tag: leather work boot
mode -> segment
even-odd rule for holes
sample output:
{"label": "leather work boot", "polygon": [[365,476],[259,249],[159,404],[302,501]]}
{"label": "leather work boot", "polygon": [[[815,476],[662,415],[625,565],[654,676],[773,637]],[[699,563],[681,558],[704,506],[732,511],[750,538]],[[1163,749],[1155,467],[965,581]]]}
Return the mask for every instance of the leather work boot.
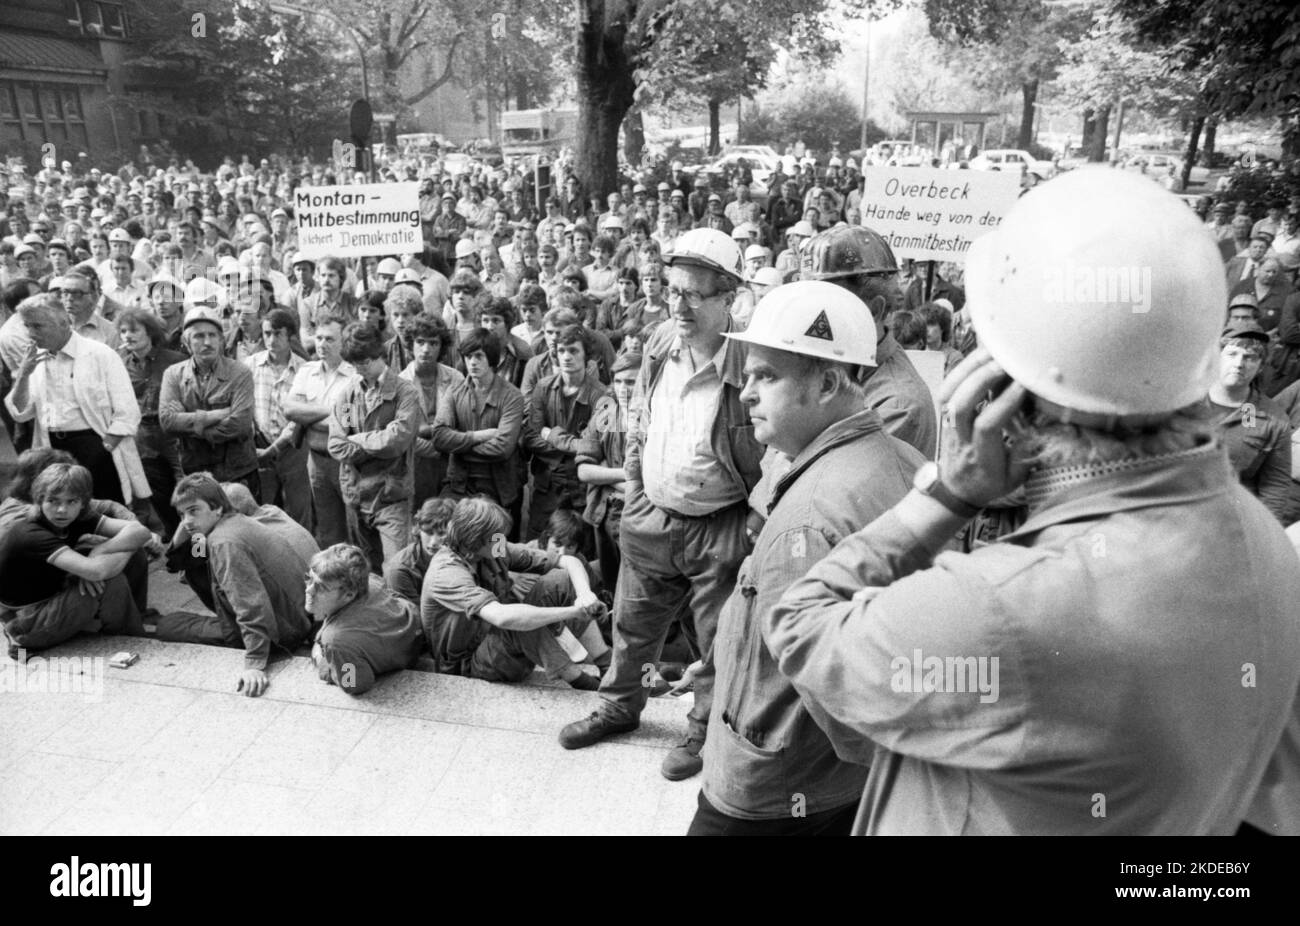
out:
{"label": "leather work boot", "polygon": [[687,779],[702,771],[703,763],[700,753],[703,746],[703,740],[689,737],[674,748],[666,755],[661,767],[662,774],[669,780],[676,781]]}
{"label": "leather work boot", "polygon": [[609,736],[636,730],[639,726],[639,719],[624,720],[612,717],[600,710],[595,710],[588,718],[568,724],[561,730],[559,738],[560,744],[567,749],[579,749],[592,745]]}

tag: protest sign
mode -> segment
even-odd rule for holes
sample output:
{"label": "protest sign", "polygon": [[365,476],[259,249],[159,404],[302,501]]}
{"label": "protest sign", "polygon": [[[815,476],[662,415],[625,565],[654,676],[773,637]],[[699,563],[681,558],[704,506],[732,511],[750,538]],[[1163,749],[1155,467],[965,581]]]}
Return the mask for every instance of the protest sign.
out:
{"label": "protest sign", "polygon": [[419,205],[419,184],[414,182],[297,188],[294,198],[295,218],[300,253],[315,260],[326,256],[351,257],[419,252],[423,247]]}
{"label": "protest sign", "polygon": [[890,245],[896,257],[902,259],[964,262],[966,253],[974,239],[998,227],[1003,216],[1020,195],[1020,177],[1012,172],[896,167],[868,167],[864,169],[865,184],[861,207],[861,223],[882,235]]}

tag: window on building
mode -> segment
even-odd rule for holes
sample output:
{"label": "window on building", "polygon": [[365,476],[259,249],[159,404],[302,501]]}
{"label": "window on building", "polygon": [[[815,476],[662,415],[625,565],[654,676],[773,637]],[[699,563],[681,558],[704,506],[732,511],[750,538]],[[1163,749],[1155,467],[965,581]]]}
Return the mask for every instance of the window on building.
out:
{"label": "window on building", "polygon": [[40,121],[40,112],[35,88],[30,85],[18,87],[18,95],[21,111],[24,118],[35,121]]}
{"label": "window on building", "polygon": [[64,4],[67,21],[69,25],[73,26],[80,32],[84,31],[84,25],[82,15],[81,4],[76,0],[65,0]]}
{"label": "window on building", "polygon": [[120,3],[99,0],[98,4],[101,24],[105,35],[116,37],[125,37],[126,33],[124,13]]}

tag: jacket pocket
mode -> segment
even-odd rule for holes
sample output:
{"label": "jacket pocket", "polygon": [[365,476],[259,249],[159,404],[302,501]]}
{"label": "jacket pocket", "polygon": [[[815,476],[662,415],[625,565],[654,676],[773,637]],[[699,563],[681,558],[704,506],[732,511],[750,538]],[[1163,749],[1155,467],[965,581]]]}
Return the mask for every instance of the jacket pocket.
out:
{"label": "jacket pocket", "polygon": [[[710,798],[715,798],[727,808],[737,808],[757,813],[783,812],[789,810],[791,795],[785,769],[785,749],[767,750],[755,745],[733,727],[731,715],[724,711],[716,724],[711,724],[708,761],[713,768],[708,781]],[[712,735],[716,727],[716,740]]]}

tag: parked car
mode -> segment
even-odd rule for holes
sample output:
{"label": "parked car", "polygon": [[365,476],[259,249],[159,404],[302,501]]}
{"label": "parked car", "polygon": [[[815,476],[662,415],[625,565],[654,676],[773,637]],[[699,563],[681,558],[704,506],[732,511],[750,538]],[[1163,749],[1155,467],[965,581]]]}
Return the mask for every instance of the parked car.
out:
{"label": "parked car", "polygon": [[[1089,164],[1087,149],[1081,144],[1074,144],[1067,147],[1064,155],[1056,161],[1056,168],[1059,173],[1085,166]],[[1113,149],[1108,146],[1105,150],[1105,154],[1102,163],[1108,163],[1112,160]]]}
{"label": "parked car", "polygon": [[[1134,170],[1163,182],[1167,177],[1181,178],[1183,165],[1182,157],[1165,152],[1139,151],[1129,155],[1123,165],[1125,170]],[[1202,184],[1208,181],[1210,170],[1198,165],[1194,165],[1189,176],[1189,184]]]}
{"label": "parked car", "polygon": [[1019,171],[1026,186],[1032,186],[1055,175],[1057,171],[1056,166],[1050,161],[1036,159],[1027,152],[1019,149],[987,149],[970,160],[969,165],[970,169],[997,171]]}
{"label": "parked car", "polygon": [[750,188],[751,198],[765,208],[770,194],[770,177],[780,163],[780,156],[770,148],[765,146],[737,146],[730,148],[716,159],[701,168],[715,186],[744,160],[754,178]]}

